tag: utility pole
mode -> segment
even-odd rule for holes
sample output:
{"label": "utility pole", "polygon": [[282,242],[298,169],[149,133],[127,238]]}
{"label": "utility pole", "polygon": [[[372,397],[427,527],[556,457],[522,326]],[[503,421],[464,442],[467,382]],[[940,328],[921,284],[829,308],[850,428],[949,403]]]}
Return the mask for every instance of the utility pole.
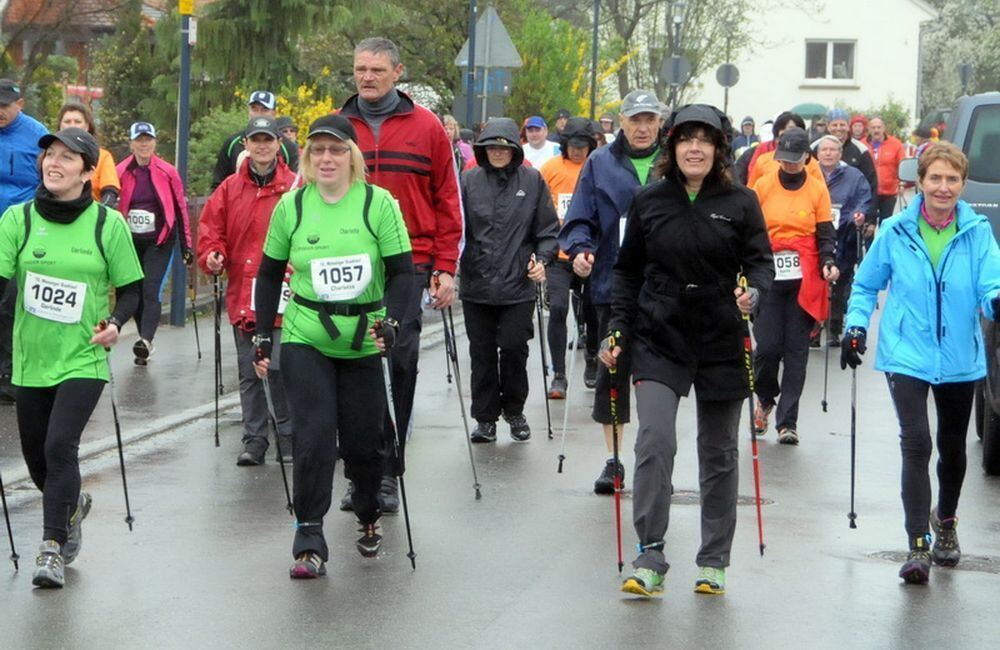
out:
{"label": "utility pole", "polygon": [[[194,0],[179,0],[179,11],[181,15],[180,46],[180,72],[176,145],[176,166],[186,192],[187,180],[189,124],[190,119],[189,108],[190,103],[191,23],[194,10]],[[171,295],[170,324],[174,326],[184,326],[186,319],[185,304],[187,281],[187,270],[183,262],[181,241],[184,235],[183,227],[179,225],[171,273]]]}
{"label": "utility pole", "polygon": [[592,48],[591,75],[590,110],[590,117],[591,121],[596,120],[596,111],[597,91],[596,87],[597,81],[598,53],[598,36],[600,0],[594,0],[594,12],[593,25]]}
{"label": "utility pole", "polygon": [[476,125],[474,118],[474,108],[475,68],[477,3],[476,0],[470,0],[469,17],[469,48],[466,75],[466,127],[474,130]]}

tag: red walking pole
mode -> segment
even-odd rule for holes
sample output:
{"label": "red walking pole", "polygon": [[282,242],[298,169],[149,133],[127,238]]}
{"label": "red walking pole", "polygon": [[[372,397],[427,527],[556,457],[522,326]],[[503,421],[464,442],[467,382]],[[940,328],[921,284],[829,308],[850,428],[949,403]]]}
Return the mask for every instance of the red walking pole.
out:
{"label": "red walking pole", "polygon": [[[759,552],[763,558],[765,546],[763,538],[763,527],[761,503],[760,472],[757,435],[754,425],[754,398],[755,384],[752,358],[753,354],[749,314],[743,314],[744,328],[744,362],[748,374],[749,390],[748,402],[749,424],[751,439],[752,462],[754,478],[756,510],[759,541]],[[747,279],[741,276],[739,284],[746,293],[748,286]]]}

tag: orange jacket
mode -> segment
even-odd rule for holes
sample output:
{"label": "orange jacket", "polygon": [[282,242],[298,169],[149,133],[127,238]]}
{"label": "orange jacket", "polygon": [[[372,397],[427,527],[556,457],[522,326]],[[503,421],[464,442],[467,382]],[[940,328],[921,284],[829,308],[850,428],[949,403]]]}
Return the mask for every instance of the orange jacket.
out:
{"label": "orange jacket", "polygon": [[882,196],[897,195],[899,185],[898,168],[900,162],[905,156],[904,146],[899,139],[888,134],[879,147],[874,147],[871,141],[866,142],[876,168],[878,180],[878,194]]}
{"label": "orange jacket", "polygon": [[106,188],[112,187],[118,190],[120,195],[121,186],[113,157],[107,149],[100,148],[99,159],[92,176],[92,192],[95,200],[100,202],[101,196],[101,191]]}

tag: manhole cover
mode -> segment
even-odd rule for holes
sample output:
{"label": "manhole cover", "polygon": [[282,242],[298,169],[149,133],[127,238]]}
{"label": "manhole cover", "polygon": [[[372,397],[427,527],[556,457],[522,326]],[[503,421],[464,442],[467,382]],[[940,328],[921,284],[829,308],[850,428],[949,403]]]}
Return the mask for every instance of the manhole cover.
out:
{"label": "manhole cover", "polygon": [[[678,490],[672,496],[671,503],[675,505],[700,505],[700,492],[689,490]],[[736,503],[740,506],[756,506],[756,500],[754,496],[744,495],[738,495]],[[775,502],[766,498],[761,498],[761,505],[771,505]]]}
{"label": "manhole cover", "polygon": [[[953,570],[973,571],[994,574],[1000,574],[1000,558],[985,556],[963,555],[959,564]],[[867,556],[876,559],[889,561],[900,564],[906,561],[908,553],[900,551],[881,551],[872,553]]]}

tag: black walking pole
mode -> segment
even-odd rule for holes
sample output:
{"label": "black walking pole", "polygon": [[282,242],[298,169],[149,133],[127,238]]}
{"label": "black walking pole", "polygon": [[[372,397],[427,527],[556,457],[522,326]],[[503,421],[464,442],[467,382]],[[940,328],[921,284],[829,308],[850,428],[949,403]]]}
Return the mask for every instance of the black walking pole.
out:
{"label": "black walking pole", "polygon": [[196,271],[191,274],[189,282],[189,292],[191,303],[193,323],[196,341],[197,359],[202,360],[202,354],[200,342],[200,337],[197,319],[197,310],[195,301],[196,293],[194,283],[194,281]]}
{"label": "black walking pole", "polygon": [[[748,377],[748,410],[751,441],[752,464],[755,492],[755,500],[758,530],[759,553],[763,558],[765,546],[763,535],[763,524],[761,504],[760,472],[757,433],[754,423],[754,406],[755,376],[753,366],[753,347],[750,328],[750,314],[743,314],[744,362]],[[740,278],[740,286],[744,292],[748,291],[748,282],[745,276]]]}
{"label": "black walking pole", "polygon": [[452,308],[448,306],[446,315],[445,310],[441,310],[445,334],[446,348],[449,363],[454,366],[455,383],[458,394],[461,414],[465,430],[465,434],[474,481],[475,499],[481,499],[481,487],[479,482],[472,448],[471,437],[463,396],[457,352],[457,343],[454,333],[454,325]]}
{"label": "black walking pole", "polygon": [[1,500],[11,549],[10,559],[14,565],[15,571],[19,571],[19,556],[16,552],[9,515],[2,475],[0,475],[0,502]]}
{"label": "black walking pole", "polygon": [[214,324],[214,352],[215,384],[213,388],[215,404],[215,410],[214,414],[215,420],[214,426],[215,444],[216,448],[220,446],[219,433],[219,397],[222,393],[223,389],[221,371],[221,299],[219,275],[214,273],[213,278]]}
{"label": "black walking pole", "polygon": [[[574,326],[575,332],[572,355],[569,366],[567,389],[562,426],[560,449],[558,456],[558,462],[557,473],[562,473],[564,460],[566,459],[565,453],[566,437],[570,407],[570,402],[572,398],[572,391],[575,373],[575,365],[579,350],[580,334],[580,325],[579,321],[582,311],[583,300],[582,297],[578,300],[574,314]],[[569,296],[572,305],[572,289]]]}
{"label": "black walking pole", "polygon": [[553,438],[548,392],[548,370],[547,357],[545,349],[545,335],[542,290],[541,284],[536,284],[536,307],[539,329],[538,339],[541,353],[544,396],[547,424],[547,434],[549,439]]}
{"label": "black walking pole", "polygon": [[[415,553],[413,547],[412,537],[404,479],[403,458],[400,449],[397,423],[396,418],[391,375],[388,353],[382,356],[384,383],[387,401],[387,407],[393,431],[391,432],[393,443],[393,449],[397,467],[404,518],[409,549],[407,556],[410,560],[412,567],[415,571]],[[376,323],[376,328],[380,327]]]}
{"label": "black walking pole", "polygon": [[[615,468],[614,481],[614,498],[615,520],[617,540],[617,565],[620,575],[623,569],[622,533],[621,522],[621,475],[618,470],[620,466],[618,441],[619,431],[619,424],[617,411],[618,393],[618,379],[616,366],[608,367],[610,378],[610,392],[609,399],[612,430],[613,456]],[[613,334],[609,341],[609,350],[613,351],[617,344]]]}
{"label": "black walking pole", "polygon": [[[857,528],[856,520],[857,516],[855,509],[856,458],[856,415],[857,393],[857,371],[855,366],[852,370],[851,401],[851,476],[850,497],[849,526],[852,530]],[[856,264],[860,264],[864,256],[864,249],[862,240],[863,226],[859,226],[857,241],[857,260]],[[852,337],[851,343],[856,349],[856,342]]]}
{"label": "black walking pole", "polygon": [[[117,445],[126,511],[126,516],[125,520],[131,533],[133,526],[134,519],[130,509],[130,502],[128,492],[122,440],[120,422],[118,414],[115,393],[115,386],[110,353],[110,348],[106,347],[109,378],[109,393],[112,409]],[[104,329],[107,325],[106,321],[101,321],[100,328]]]}
{"label": "black walking pole", "polygon": [[273,427],[274,434],[286,499],[287,503],[286,507],[289,513],[294,516],[294,510],[290,493],[284,461],[284,456],[280,440],[281,437],[278,432],[278,424],[267,373],[261,379],[268,410]]}

